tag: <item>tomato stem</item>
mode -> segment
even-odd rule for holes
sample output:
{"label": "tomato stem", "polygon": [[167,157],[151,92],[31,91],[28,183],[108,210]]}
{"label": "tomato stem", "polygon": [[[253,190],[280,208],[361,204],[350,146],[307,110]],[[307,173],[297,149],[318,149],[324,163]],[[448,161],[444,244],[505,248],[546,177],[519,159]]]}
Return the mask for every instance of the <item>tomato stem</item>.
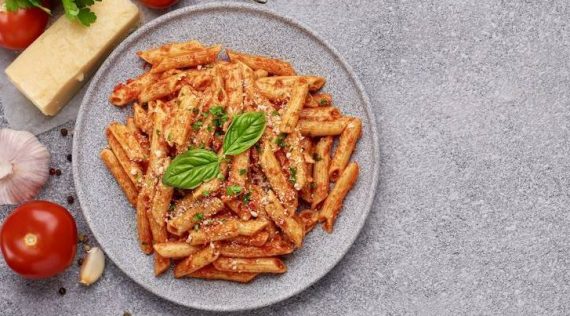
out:
{"label": "tomato stem", "polygon": [[30,233],[29,233],[24,236],[24,242],[26,245],[27,246],[32,247],[36,245],[37,243],[37,235]]}

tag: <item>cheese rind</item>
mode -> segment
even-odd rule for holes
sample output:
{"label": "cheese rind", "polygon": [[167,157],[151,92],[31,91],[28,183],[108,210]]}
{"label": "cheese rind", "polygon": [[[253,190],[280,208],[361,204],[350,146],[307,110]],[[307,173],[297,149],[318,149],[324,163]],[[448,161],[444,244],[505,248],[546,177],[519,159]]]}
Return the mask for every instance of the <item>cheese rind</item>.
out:
{"label": "cheese rind", "polygon": [[8,66],[5,71],[11,82],[46,115],[55,115],[74,95],[101,62],[105,56],[139,24],[139,9],[129,0],[104,0],[95,4],[90,8],[97,16],[97,21],[87,28],[62,16]]}

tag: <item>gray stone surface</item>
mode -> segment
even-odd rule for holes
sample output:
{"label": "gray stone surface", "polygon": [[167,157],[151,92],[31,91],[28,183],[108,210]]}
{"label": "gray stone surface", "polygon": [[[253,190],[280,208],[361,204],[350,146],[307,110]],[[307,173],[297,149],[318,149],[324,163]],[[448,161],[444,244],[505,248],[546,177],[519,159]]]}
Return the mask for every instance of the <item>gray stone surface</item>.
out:
{"label": "gray stone surface", "polygon": [[[296,1],[269,0],[268,7],[296,18],[310,26],[336,46],[358,73],[372,100],[380,127],[381,157],[381,179],[375,206],[361,235],[349,253],[331,273],[305,292],[284,302],[249,314],[325,315],[438,314],[568,314],[570,310],[570,203],[570,136],[568,128],[570,113],[570,6],[563,0],[544,3],[516,1]],[[76,281],[78,270],[74,267],[58,278],[46,281],[25,281],[11,273],[0,259],[0,309],[3,314],[121,315],[125,310],[137,315],[169,314],[174,315],[204,314],[160,300],[135,284],[110,263],[102,280],[91,288],[80,287]],[[41,196],[65,204],[65,197],[73,191],[69,164],[64,156],[71,151],[71,138],[62,138],[57,129],[39,136],[48,145],[54,157],[53,164],[64,171],[61,177],[51,179]],[[78,209],[71,206],[81,231],[90,234]],[[62,297],[57,292],[62,285],[69,291]],[[2,208],[1,217],[5,216],[8,208]],[[196,3],[183,0],[180,5]]]}

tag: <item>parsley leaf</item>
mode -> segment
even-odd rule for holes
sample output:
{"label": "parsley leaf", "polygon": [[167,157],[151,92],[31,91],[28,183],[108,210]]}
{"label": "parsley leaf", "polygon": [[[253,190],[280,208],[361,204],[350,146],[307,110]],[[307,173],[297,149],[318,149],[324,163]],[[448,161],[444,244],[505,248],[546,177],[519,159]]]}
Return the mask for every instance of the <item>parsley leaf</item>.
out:
{"label": "parsley leaf", "polygon": [[290,167],[289,170],[290,175],[289,177],[289,181],[294,184],[296,183],[297,179],[297,169],[293,167]]}
{"label": "parsley leaf", "polygon": [[216,127],[220,127],[227,121],[228,117],[224,110],[222,106],[215,106],[211,108],[210,108],[209,112],[215,117],[213,121],[213,122]]}
{"label": "parsley leaf", "polygon": [[62,0],[63,7],[67,18],[73,21],[77,21],[85,26],[89,26],[96,21],[96,15],[90,10],[89,6],[93,5],[97,1],[102,1],[100,0]]}
{"label": "parsley leaf", "polygon": [[229,196],[234,196],[239,194],[240,192],[241,194],[242,188],[238,185],[231,185],[226,188],[226,194]]}
{"label": "parsley leaf", "polygon": [[243,193],[242,200],[244,204],[248,204],[251,200],[251,192],[248,192],[244,194]]}
{"label": "parsley leaf", "polygon": [[202,121],[196,121],[196,122],[192,124],[192,126],[193,130],[197,131],[198,130],[202,127],[203,123]]}
{"label": "parsley leaf", "polygon": [[281,133],[276,137],[275,142],[280,148],[282,148],[286,147],[285,140],[286,135],[285,133]]}
{"label": "parsley leaf", "polygon": [[246,174],[247,172],[247,170],[243,168],[241,169],[239,169],[239,175],[243,175],[242,176]]}
{"label": "parsley leaf", "polygon": [[194,215],[192,219],[194,222],[198,222],[204,219],[204,217],[203,213],[198,213]]}

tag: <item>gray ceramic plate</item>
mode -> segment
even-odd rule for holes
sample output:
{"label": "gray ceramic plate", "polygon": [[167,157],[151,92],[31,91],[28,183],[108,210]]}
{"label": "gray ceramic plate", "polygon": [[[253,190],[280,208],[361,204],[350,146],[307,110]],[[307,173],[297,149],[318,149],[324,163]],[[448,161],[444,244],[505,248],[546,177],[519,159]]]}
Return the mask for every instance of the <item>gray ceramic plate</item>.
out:
{"label": "gray ceramic plate", "polygon": [[[84,98],[76,124],[73,151],[73,168],[75,185],[84,215],[93,233],[111,260],[137,283],[159,296],[180,304],[200,309],[222,311],[250,309],[270,305],[299,293],[321,278],[337,264],[357,237],[371,208],[377,182],[379,154],[374,116],[362,86],[351,69],[332,47],[306,27],[291,19],[251,5],[225,3],[187,7],[167,14],[143,26],[122,43],[108,58],[94,77]],[[125,117],[131,112],[130,108],[120,109],[109,104],[108,97],[116,84],[141,73],[142,63],[135,54],[139,50],[169,42],[197,39],[205,43],[220,43],[227,47],[251,53],[281,57],[290,61],[301,74],[319,74],[327,78],[326,90],[332,93],[336,104],[345,113],[363,118],[363,134],[353,158],[361,165],[361,175],[356,186],[346,199],[344,209],[335,225],[333,235],[328,235],[318,228],[306,238],[304,247],[286,258],[288,272],[278,276],[263,276],[246,285],[220,281],[207,281],[192,279],[175,280],[170,272],[158,278],[153,275],[152,256],[144,256],[137,245],[134,211],[124,197],[120,189],[99,158],[99,151],[107,146],[104,134],[105,126],[112,121],[125,121]]]}

